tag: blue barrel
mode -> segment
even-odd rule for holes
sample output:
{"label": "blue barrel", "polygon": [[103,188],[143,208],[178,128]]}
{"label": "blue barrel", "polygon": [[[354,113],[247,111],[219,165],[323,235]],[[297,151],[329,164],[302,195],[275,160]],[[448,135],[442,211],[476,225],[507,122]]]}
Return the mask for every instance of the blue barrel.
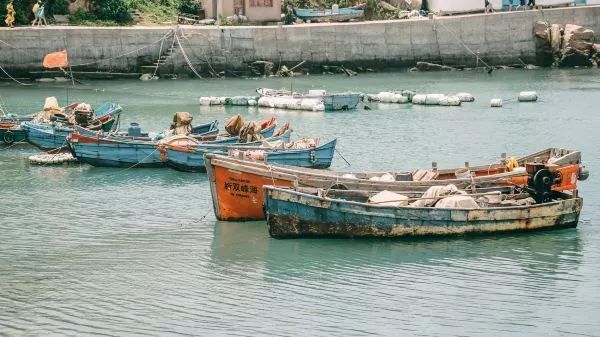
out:
{"label": "blue barrel", "polygon": [[132,122],[129,127],[128,130],[128,135],[134,137],[140,137],[142,136],[141,131],[141,129],[138,123]]}

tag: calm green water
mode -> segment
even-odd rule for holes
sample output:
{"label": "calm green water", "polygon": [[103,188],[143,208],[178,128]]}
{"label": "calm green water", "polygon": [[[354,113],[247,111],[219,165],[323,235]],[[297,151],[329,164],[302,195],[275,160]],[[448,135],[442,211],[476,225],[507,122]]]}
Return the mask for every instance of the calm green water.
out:
{"label": "calm green water", "polygon": [[[561,231],[467,239],[446,239],[417,241],[341,240],[270,240],[263,222],[225,223],[214,220],[206,175],[162,170],[136,169],[128,170],[82,167],[34,167],[25,158],[36,150],[24,145],[0,151],[0,336],[94,335],[113,336],[172,335],[297,335],[322,336],[405,335],[434,336],[600,336],[600,189],[595,168],[600,167],[600,113],[600,72],[593,70],[549,71],[497,71],[493,75],[471,72],[426,74],[404,73],[361,75],[355,78],[314,76],[296,79],[163,80],[155,82],[123,81],[106,82],[92,81],[68,92],[69,99],[97,104],[112,99],[125,107],[124,122],[139,121],[145,129],[158,130],[167,127],[174,111],[192,111],[196,121],[224,120],[237,112],[252,120],[274,116],[291,122],[300,136],[339,137],[339,151],[352,163],[350,168],[338,156],[334,166],[339,169],[404,169],[427,166],[434,160],[444,167],[497,161],[502,152],[518,155],[553,146],[581,149],[592,178],[580,184],[585,206],[579,228]],[[373,110],[338,113],[291,112],[241,108],[198,108],[198,96],[250,94],[257,87],[290,87],[299,90],[318,88],[372,92],[388,89],[410,88],[429,93],[472,92],[478,101],[459,108],[372,105]],[[18,88],[9,83],[0,83],[0,93],[11,113],[39,111],[45,96],[56,95],[65,103],[67,90],[59,85],[44,84]],[[520,90],[538,90],[543,100],[536,104],[507,103],[503,109],[487,108],[492,97],[514,98]]]}

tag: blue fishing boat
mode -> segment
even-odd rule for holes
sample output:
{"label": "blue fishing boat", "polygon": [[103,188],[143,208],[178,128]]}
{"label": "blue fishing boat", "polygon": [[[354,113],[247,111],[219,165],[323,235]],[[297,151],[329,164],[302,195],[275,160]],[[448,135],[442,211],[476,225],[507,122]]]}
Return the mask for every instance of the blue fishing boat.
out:
{"label": "blue fishing boat", "polygon": [[[359,193],[352,197],[352,193],[362,191],[327,191],[322,189],[312,192],[264,185],[264,206],[269,234],[275,238],[336,237],[358,238],[363,237],[411,237],[473,235],[576,227],[584,200],[572,194],[557,192],[553,200],[534,204],[518,205],[507,203],[499,203],[482,208],[473,200],[474,207],[450,208],[451,202],[432,207],[419,207],[396,205],[385,205],[363,201],[370,196]],[[443,198],[467,198],[468,195],[454,195]],[[330,192],[344,196],[330,196]],[[508,200],[509,195],[503,195],[503,199]],[[412,199],[401,199],[405,201]]]}
{"label": "blue fishing boat", "polygon": [[[262,141],[248,143],[224,142],[214,141],[216,142],[208,142],[201,144],[189,146],[165,146],[160,149],[166,159],[167,165],[172,168],[180,171],[189,172],[205,172],[204,157],[205,153],[220,153],[225,154],[232,149],[257,149],[262,143]],[[265,141],[272,142],[281,141],[287,144],[290,140],[292,130],[287,130],[281,136],[266,138]]]}
{"label": "blue fishing boat", "polygon": [[204,157],[205,153],[217,153],[226,154],[231,150],[237,150],[239,156],[244,156],[251,152],[260,152],[258,160],[269,164],[294,166],[312,168],[329,168],[332,162],[336,144],[336,139],[325,144],[313,148],[303,149],[289,149],[257,147],[258,144],[241,144],[233,146],[217,146],[203,145],[196,147],[186,147],[168,146],[164,148],[166,159],[169,166],[175,169],[188,172],[206,172]]}
{"label": "blue fishing boat", "polygon": [[71,152],[80,162],[94,166],[105,167],[126,167],[155,168],[165,166],[155,142],[140,140],[135,140],[117,137],[113,137],[96,134],[73,132],[68,137],[68,145]]}
{"label": "blue fishing boat", "polygon": [[191,133],[193,135],[206,135],[215,131],[216,129],[218,132],[218,124],[219,124],[217,120],[208,123],[195,126],[192,126]]}
{"label": "blue fishing boat", "polygon": [[364,15],[364,10],[356,8],[343,8],[321,9],[308,9],[294,8],[294,12],[297,17],[303,20],[318,21],[336,21],[341,22],[356,19],[362,18]]}
{"label": "blue fishing boat", "polygon": [[[98,134],[85,130],[79,130],[71,134],[68,140],[69,147],[74,157],[83,163],[101,167],[126,167],[155,168],[164,167],[166,164],[166,156],[163,147],[159,147],[161,141],[157,142],[147,139],[143,139],[121,136],[109,136],[102,134]],[[229,137],[224,140],[214,140],[211,136],[210,139],[194,146],[212,146],[216,148],[224,148],[227,144],[234,143],[240,139],[237,137]],[[262,131],[264,135],[273,135],[273,128],[270,127]],[[212,130],[202,135],[209,134],[216,136],[215,130]],[[193,135],[189,138],[202,139],[201,135]],[[289,139],[289,134],[285,136]]]}
{"label": "blue fishing boat", "polygon": [[[67,136],[74,131],[74,126],[51,123],[22,122],[21,127],[25,132],[27,136],[27,141],[33,145],[45,151],[52,150],[59,150],[67,147]],[[107,103],[95,111],[96,118],[88,124],[89,130],[98,131],[110,132],[118,125],[118,121],[122,108],[117,104],[111,103]]]}

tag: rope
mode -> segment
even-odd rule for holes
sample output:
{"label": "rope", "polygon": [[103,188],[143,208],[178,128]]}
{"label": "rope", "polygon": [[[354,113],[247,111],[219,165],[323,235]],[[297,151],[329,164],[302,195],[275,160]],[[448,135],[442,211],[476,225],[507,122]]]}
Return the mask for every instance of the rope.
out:
{"label": "rope", "polygon": [[189,58],[185,52],[184,48],[183,50],[183,45],[181,44],[181,40],[179,40],[179,34],[175,33],[175,37],[177,40],[177,45],[178,45],[182,55],[183,55],[183,57],[192,71],[197,77],[201,79],[203,77],[201,76],[200,76],[192,64],[192,63]]}
{"label": "rope", "polygon": [[156,147],[153,151],[141,160],[136,163],[133,165],[122,170],[117,172],[116,174],[118,174],[124,172],[137,166],[142,163],[142,162],[150,157],[156,152],[158,151],[158,147]]}
{"label": "rope", "polygon": [[177,40],[178,45],[182,53],[182,54],[188,65],[192,71],[198,78],[202,79],[202,75],[201,77],[200,75],[193,66],[187,55],[184,50],[177,33],[175,33],[175,37]]}
{"label": "rope", "polygon": [[[210,62],[208,57],[202,48],[200,48],[200,50],[202,53],[207,64],[211,71],[215,74],[217,74],[215,70],[212,66]],[[212,53],[212,45],[209,39],[203,34],[197,34],[200,35],[207,40],[207,42],[209,47],[211,50],[211,55]],[[189,41],[189,40],[182,32],[182,37],[187,40]]]}
{"label": "rope", "polygon": [[13,77],[1,66],[0,65],[0,70],[7,76],[12,80],[17,83],[23,86],[31,86],[31,84],[26,84],[22,82],[21,82]]}
{"label": "rope", "polygon": [[464,48],[476,57],[478,61],[481,61],[486,67],[490,67],[486,62],[479,58],[479,55],[472,50],[460,39],[456,33],[444,25],[442,21],[438,19],[434,19],[434,23],[439,22],[441,26],[449,32]]}

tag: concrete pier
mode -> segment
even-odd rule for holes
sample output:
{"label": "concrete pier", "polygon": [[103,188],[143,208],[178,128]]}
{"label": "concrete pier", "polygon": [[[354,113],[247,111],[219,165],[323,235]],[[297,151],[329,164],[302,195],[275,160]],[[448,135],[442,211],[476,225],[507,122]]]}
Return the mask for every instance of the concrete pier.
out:
{"label": "concrete pier", "polygon": [[[218,71],[247,69],[247,64],[257,60],[293,65],[305,60],[308,68],[327,64],[359,65],[376,68],[390,68],[413,67],[418,60],[453,65],[475,66],[481,60],[491,65],[535,62],[534,23],[539,20],[563,24],[578,24],[600,33],[600,5],[543,10],[444,17],[434,19],[306,24],[289,26],[221,27],[180,26],[183,36],[180,40],[186,55],[195,68],[203,72],[211,67]],[[162,38],[177,26],[137,27],[63,27],[0,29],[0,65],[14,75],[28,76],[29,72],[42,70],[42,59],[45,54],[67,48],[74,70],[93,70],[119,72],[147,72],[159,56]],[[175,42],[175,49],[158,71],[165,73],[191,73],[183,53]],[[173,37],[167,37],[162,44],[162,51],[173,46]]]}

